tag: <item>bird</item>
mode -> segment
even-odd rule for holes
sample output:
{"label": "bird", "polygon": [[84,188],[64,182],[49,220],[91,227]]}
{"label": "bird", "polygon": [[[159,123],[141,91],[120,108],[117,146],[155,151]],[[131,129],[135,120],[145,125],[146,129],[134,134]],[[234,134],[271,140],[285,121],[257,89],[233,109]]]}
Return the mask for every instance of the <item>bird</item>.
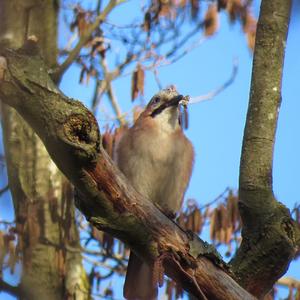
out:
{"label": "bird", "polygon": [[[191,176],[194,158],[194,152],[192,144],[185,135],[180,123],[180,114],[179,103],[185,98],[178,93],[175,87],[172,86],[160,91],[152,97],[150,101],[137,119],[132,127],[125,131],[124,135],[120,139],[116,148],[116,160],[119,168],[127,178],[136,191],[137,191],[155,204],[168,216],[174,218],[180,209],[182,204],[184,195],[188,185]],[[153,267],[142,260],[136,254],[131,251],[128,264],[123,293],[125,298],[129,300],[151,300],[157,298],[157,284],[154,279]]]}

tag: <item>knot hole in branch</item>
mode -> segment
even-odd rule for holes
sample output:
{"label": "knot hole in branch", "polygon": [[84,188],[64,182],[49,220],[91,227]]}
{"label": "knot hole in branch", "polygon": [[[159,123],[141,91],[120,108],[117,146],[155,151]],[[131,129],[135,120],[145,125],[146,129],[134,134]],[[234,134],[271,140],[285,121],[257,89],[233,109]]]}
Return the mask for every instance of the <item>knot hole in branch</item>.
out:
{"label": "knot hole in branch", "polygon": [[68,140],[76,144],[81,143],[88,144],[93,141],[91,141],[90,132],[91,134],[91,125],[89,122],[83,115],[77,114],[78,115],[73,115],[68,119],[64,125],[64,130]]}

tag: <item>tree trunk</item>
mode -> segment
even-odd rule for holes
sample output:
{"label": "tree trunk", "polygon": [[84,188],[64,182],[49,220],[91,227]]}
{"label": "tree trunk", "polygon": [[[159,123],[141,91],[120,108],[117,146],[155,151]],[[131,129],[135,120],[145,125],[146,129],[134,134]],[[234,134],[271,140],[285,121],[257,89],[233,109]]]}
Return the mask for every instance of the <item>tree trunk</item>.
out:
{"label": "tree trunk", "polygon": [[[42,142],[15,110],[3,104],[2,109],[2,121],[5,151],[9,182],[15,210],[16,228],[18,235],[18,249],[22,258],[22,273],[20,287],[21,299],[65,299],[76,295],[76,299],[88,299],[88,286],[86,276],[82,266],[80,253],[71,253],[66,250],[68,245],[77,248],[79,244],[78,232],[75,223],[72,190],[70,185],[59,171],[50,158]],[[2,0],[0,4],[0,38],[1,44],[15,49],[20,48],[28,37],[33,36],[37,38],[41,53],[48,67],[53,69],[56,65],[57,53],[57,33],[58,1],[26,0]]]}
{"label": "tree trunk", "polygon": [[243,287],[259,298],[265,295],[274,285],[274,281],[280,278],[286,271],[290,262],[295,255],[300,238],[296,223],[291,218],[289,210],[282,204],[276,200],[273,193],[272,178],[273,153],[277,123],[281,100],[281,84],[286,41],[288,31],[291,6],[291,0],[262,0],[260,14],[257,29],[249,104],[243,142],[240,170],[239,195],[240,201],[239,206],[243,225],[241,246],[232,262],[233,269],[239,281]]}

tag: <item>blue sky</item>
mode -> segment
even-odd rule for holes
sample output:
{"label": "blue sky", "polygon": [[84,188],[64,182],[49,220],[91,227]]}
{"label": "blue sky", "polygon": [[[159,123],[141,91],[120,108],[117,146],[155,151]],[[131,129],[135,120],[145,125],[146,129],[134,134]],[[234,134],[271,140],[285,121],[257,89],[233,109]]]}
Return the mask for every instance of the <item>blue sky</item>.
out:
{"label": "blue sky", "polygon": [[[237,76],[233,84],[218,96],[212,100],[191,106],[189,110],[189,129],[185,132],[194,145],[196,154],[194,170],[186,198],[195,198],[201,205],[211,201],[227,187],[238,188],[239,164],[242,140],[247,108],[251,76],[252,57],[239,24],[230,25],[226,15],[222,14],[218,33],[175,64],[159,69],[159,77],[164,86],[175,84],[180,93],[194,96],[204,94],[214,89],[226,81],[231,74],[233,58],[239,58],[239,68]],[[300,143],[299,138],[300,120],[299,116],[300,106],[299,96],[300,48],[299,21],[293,13],[287,45],[283,80],[282,101],[276,138],[274,162],[274,193],[278,200],[291,208],[300,200],[298,195],[300,162]],[[89,105],[94,84],[78,86],[79,70],[75,67],[71,67],[65,75],[61,87],[62,91],[67,95],[80,100]],[[118,99],[123,111],[130,111],[130,76],[116,80],[113,84]],[[129,23],[135,15],[136,7],[139,1],[129,1],[122,6],[119,11],[112,14],[111,19],[121,24]],[[152,73],[146,73],[145,98],[146,102],[158,89]],[[12,206],[5,201],[0,201],[0,218],[12,218]],[[291,264],[288,274],[300,280],[300,263],[299,259]],[[101,126],[105,117],[99,113],[98,118]],[[254,1],[256,15],[258,10],[258,1]],[[204,233],[203,238],[208,238]]]}

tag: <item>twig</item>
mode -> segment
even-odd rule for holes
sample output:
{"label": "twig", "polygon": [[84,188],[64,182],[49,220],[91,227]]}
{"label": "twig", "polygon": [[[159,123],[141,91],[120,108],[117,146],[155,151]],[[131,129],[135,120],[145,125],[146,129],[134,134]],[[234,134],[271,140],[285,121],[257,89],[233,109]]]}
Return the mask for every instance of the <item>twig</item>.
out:
{"label": "twig", "polygon": [[207,94],[199,96],[193,97],[191,97],[188,103],[188,104],[192,104],[197,103],[208,100],[210,100],[216,96],[232,84],[237,74],[238,68],[238,61],[236,58],[233,63],[233,68],[231,76],[228,81],[226,81],[223,85],[212,91]]}
{"label": "twig", "polygon": [[[123,273],[125,273],[124,272],[126,268],[122,261],[117,261],[117,264],[114,266],[112,266],[107,263],[96,260],[94,260],[84,255],[83,254],[83,259],[88,263],[92,264],[92,265],[107,269],[109,272],[108,274],[103,276],[102,279],[106,279],[112,275],[113,275],[114,272]],[[122,268],[121,270],[119,269]]]}
{"label": "twig", "polygon": [[192,30],[183,38],[181,40],[176,46],[172,48],[172,50],[165,54],[166,58],[170,57],[175,54],[178,49],[179,49],[184,45],[185,45],[188,40],[193,36],[199,32],[199,28],[200,30],[204,25],[204,21],[198,23],[196,27]]}
{"label": "twig", "polygon": [[[178,55],[169,61],[168,60],[168,64],[172,64],[176,62],[182,58],[190,52],[201,45],[202,44],[207,40],[207,37],[203,36],[202,37],[193,43],[188,47],[187,47]],[[167,54],[166,57],[167,58],[174,54],[177,51],[172,51]],[[161,66],[168,65],[166,64],[165,64]]]}
{"label": "twig", "polygon": [[99,92],[99,88],[101,84],[104,81],[102,81],[98,79],[97,78],[96,83],[93,96],[92,101],[91,107],[94,114],[95,114],[96,106],[97,106],[99,101],[98,98]]}
{"label": "twig", "polygon": [[124,114],[122,113],[117,101],[115,94],[113,90],[111,82],[108,82],[108,95],[110,99],[110,101],[115,112],[117,117],[117,119],[120,124],[121,125],[125,125],[126,122],[124,118]]}
{"label": "twig", "polygon": [[112,10],[115,7],[119,4],[123,2],[122,0],[111,0],[107,5],[102,12],[96,19],[94,23],[90,25],[88,29],[86,31],[81,37],[77,44],[66,59],[53,74],[53,78],[55,78],[57,82],[59,82],[62,76],[67,69],[74,61],[76,59],[82,48],[88,41],[90,38],[92,34],[97,28],[105,19]]}
{"label": "twig", "polygon": [[97,3],[96,12],[99,14],[101,10],[102,2],[102,0],[98,0]]}
{"label": "twig", "polygon": [[283,277],[281,278],[277,281],[276,285],[279,285],[287,287],[292,287],[298,289],[300,289],[300,281],[297,280],[291,277]]}
{"label": "twig", "polygon": [[[157,57],[154,62],[147,66],[144,66],[144,69],[152,71],[156,68],[167,66],[178,61],[191,51],[203,43],[207,38],[202,36],[201,38],[197,40],[191,45],[186,48],[179,55],[175,56],[176,52],[186,44],[189,39],[199,32],[199,29],[203,27],[203,22],[199,22],[194,29],[189,32],[169,51],[165,55]],[[143,52],[145,52],[145,45],[143,45],[142,50],[136,53],[129,58],[126,58],[125,62],[120,65],[120,67],[116,67],[114,71],[111,72],[111,80],[116,79],[121,73],[124,67],[135,60],[144,61],[149,60],[149,53],[145,54],[144,58],[140,58]],[[163,44],[170,41],[167,39],[161,38],[161,40],[156,43],[156,49]],[[122,74],[122,78],[132,74],[132,71]],[[131,45],[135,42],[131,41]],[[155,56],[155,54],[152,55]]]}
{"label": "twig", "polygon": [[0,280],[0,292],[3,291],[8,293],[12,295],[13,296],[18,297],[20,293],[20,290],[18,286],[13,286],[4,281],[1,277]]}
{"label": "twig", "polygon": [[[146,66],[144,64],[144,70],[154,71],[155,69],[163,67],[168,66],[175,63],[181,59],[194,49],[198,47],[206,41],[207,39],[206,37],[202,37],[196,41],[191,45],[183,50],[182,53],[179,54],[171,59],[168,60],[167,58],[174,54],[179,49],[173,50],[171,51],[164,56],[164,57],[155,55],[155,53],[151,54],[155,57],[156,56],[156,59],[150,65]],[[146,54],[144,58],[139,59],[139,62],[142,62],[148,60],[148,54]],[[125,77],[132,74],[132,70],[122,75],[122,77]],[[112,80],[113,80],[118,76],[112,76]],[[157,81],[157,77],[155,77],[156,82],[158,83]],[[140,55],[136,55],[137,58]],[[180,42],[180,47],[182,46]],[[155,72],[154,75],[156,76]]]}
{"label": "twig", "polygon": [[[71,253],[84,253],[88,255],[99,256],[105,257],[106,259],[110,259],[114,261],[119,265],[123,267],[124,267],[127,260],[126,258],[120,255],[116,255],[108,254],[103,251],[99,252],[100,251],[92,251],[80,246],[78,247],[73,247],[69,245],[63,245],[52,242],[49,240],[45,238],[44,238],[40,241],[45,245],[54,247],[58,249],[63,249]],[[103,264],[101,263],[101,266],[106,266]],[[87,257],[83,255],[84,259],[85,258]],[[87,260],[92,260],[88,258],[87,258]]]}
{"label": "twig", "polygon": [[4,188],[0,189],[0,198],[2,195],[3,194],[9,190],[9,185],[6,185]]}
{"label": "twig", "polygon": [[123,114],[117,100],[112,87],[110,75],[111,74],[108,69],[107,64],[105,59],[103,59],[102,58],[101,63],[103,70],[105,80],[102,81],[104,86],[104,90],[106,90],[108,95],[113,109],[117,117],[117,119],[120,125],[124,125],[126,122]]}
{"label": "twig", "polygon": [[0,224],[2,224],[6,226],[11,226],[15,224],[15,221],[10,221],[0,220]]}
{"label": "twig", "polygon": [[199,206],[199,210],[201,210],[208,207],[209,206],[210,206],[224,197],[224,195],[228,193],[230,190],[230,189],[228,186],[223,192],[214,199],[208,203],[200,207]]}
{"label": "twig", "polygon": [[162,89],[162,85],[160,80],[158,76],[158,72],[156,68],[153,70],[154,77],[160,91]]}

